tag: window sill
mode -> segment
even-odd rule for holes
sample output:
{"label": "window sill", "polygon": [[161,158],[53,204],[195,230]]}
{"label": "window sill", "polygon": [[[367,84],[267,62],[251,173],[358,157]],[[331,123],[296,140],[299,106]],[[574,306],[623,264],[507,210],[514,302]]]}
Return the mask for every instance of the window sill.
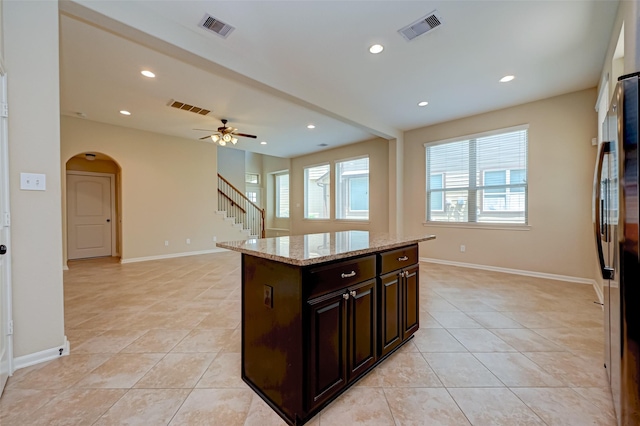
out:
{"label": "window sill", "polygon": [[497,230],[520,231],[528,231],[532,229],[531,225],[519,224],[503,224],[481,223],[446,222],[424,222],[422,226],[429,227],[452,228],[487,230]]}
{"label": "window sill", "polygon": [[344,223],[365,224],[370,224],[370,220],[368,219],[321,219],[303,218],[303,221],[315,222],[340,223]]}

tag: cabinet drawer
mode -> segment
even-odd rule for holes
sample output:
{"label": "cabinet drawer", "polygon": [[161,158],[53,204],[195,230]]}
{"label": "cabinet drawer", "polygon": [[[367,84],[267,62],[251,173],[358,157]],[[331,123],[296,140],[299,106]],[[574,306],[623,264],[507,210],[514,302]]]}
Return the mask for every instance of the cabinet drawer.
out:
{"label": "cabinet drawer", "polygon": [[339,290],[358,283],[374,278],[376,275],[376,255],[368,256],[330,264],[309,269],[305,275],[305,284],[310,286],[309,298]]}
{"label": "cabinet drawer", "polygon": [[397,249],[387,251],[380,254],[380,266],[381,270],[380,274],[384,274],[395,270],[410,266],[418,262],[418,248],[416,244],[411,246],[408,246]]}

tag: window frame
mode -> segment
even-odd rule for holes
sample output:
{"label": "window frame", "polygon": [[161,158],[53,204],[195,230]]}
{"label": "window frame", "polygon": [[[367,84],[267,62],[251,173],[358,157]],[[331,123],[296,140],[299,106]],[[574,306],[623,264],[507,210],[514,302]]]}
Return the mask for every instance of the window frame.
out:
{"label": "window frame", "polygon": [[279,219],[286,219],[290,218],[291,213],[290,208],[290,195],[289,196],[288,204],[289,206],[287,216],[280,216],[280,202],[281,196],[279,188],[279,183],[278,178],[286,175],[287,177],[289,188],[288,190],[290,194],[290,184],[291,180],[289,171],[283,171],[285,172],[274,173],[274,188],[275,204],[274,202],[275,209],[274,216]]}
{"label": "window frame", "polygon": [[[331,171],[332,167],[330,161],[306,166],[303,167],[304,192],[303,194],[303,219],[314,221],[322,221],[331,220],[332,210],[332,203],[333,203],[331,191]],[[324,194],[324,196],[327,200],[327,204],[326,209],[327,215],[322,217],[308,217],[308,179],[307,174],[309,169],[319,168],[325,166],[329,168],[326,174],[321,176],[328,176],[329,180],[328,184],[324,186],[328,188],[328,194]]]}
{"label": "window frame", "polygon": [[[504,128],[442,140],[424,143],[425,153],[425,221],[424,226],[452,226],[472,228],[512,229],[516,228],[529,229],[529,207],[528,203],[529,185],[529,124],[520,125]],[[516,132],[525,130],[526,134],[524,160],[524,168],[517,167],[512,169],[500,168],[499,164],[496,169],[484,169],[479,172],[477,162],[473,166],[469,162],[466,173],[470,177],[467,187],[458,187],[446,188],[446,181],[443,181],[442,195],[445,199],[446,204],[446,192],[467,192],[467,204],[472,196],[476,198],[474,202],[475,210],[472,216],[475,221],[469,221],[469,212],[465,221],[451,221],[431,220],[431,212],[441,213],[442,211],[430,210],[430,197],[433,193],[430,187],[430,176],[441,172],[430,173],[429,161],[427,153],[429,148],[441,145],[459,142],[469,142],[470,146],[474,140]],[[498,213],[510,214],[516,212],[523,212],[523,222],[497,221],[489,221],[483,222],[477,221],[478,215],[484,213],[484,192],[487,188],[484,184],[484,170],[525,170],[525,184],[517,184],[497,185],[498,188],[507,188],[516,187],[524,189],[524,210],[507,210]],[[471,176],[482,176],[482,180],[477,186]],[[478,197],[478,192],[482,192],[482,196]],[[490,213],[497,213],[493,209]],[[483,204],[480,207],[475,204]]]}
{"label": "window frame", "polygon": [[[260,184],[260,174],[258,173],[249,172],[245,172],[245,184],[253,185],[255,186],[259,186]],[[255,178],[255,182],[254,180],[253,178]]]}
{"label": "window frame", "polygon": [[[350,221],[365,222],[370,220],[370,210],[371,204],[369,195],[370,193],[370,166],[371,160],[369,155],[362,155],[360,156],[336,160],[334,162],[335,185],[334,190],[335,194],[333,200],[335,204],[334,213],[334,219],[337,221]],[[353,178],[367,177],[367,210],[353,210],[351,207],[351,183]],[[340,176],[340,164],[352,161],[362,160],[367,158],[367,171],[351,175],[346,179]],[[340,217],[339,209],[344,206],[345,217]],[[344,189],[339,188],[341,180],[346,180]],[[338,200],[339,196],[342,199]]]}

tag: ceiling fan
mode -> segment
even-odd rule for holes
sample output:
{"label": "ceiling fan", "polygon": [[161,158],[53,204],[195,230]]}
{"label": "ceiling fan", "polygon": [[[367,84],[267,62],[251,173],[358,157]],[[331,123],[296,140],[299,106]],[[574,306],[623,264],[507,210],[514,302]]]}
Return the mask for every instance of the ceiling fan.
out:
{"label": "ceiling fan", "polygon": [[[214,143],[218,143],[219,145],[224,146],[228,143],[236,144],[237,140],[236,136],[246,137],[251,138],[257,138],[257,136],[243,133],[239,133],[237,128],[231,127],[227,127],[226,125],[229,120],[223,119],[221,121],[223,126],[218,128],[216,132],[210,135],[202,137],[198,139],[202,140],[210,138]],[[193,129],[195,130],[212,131],[205,129]]]}

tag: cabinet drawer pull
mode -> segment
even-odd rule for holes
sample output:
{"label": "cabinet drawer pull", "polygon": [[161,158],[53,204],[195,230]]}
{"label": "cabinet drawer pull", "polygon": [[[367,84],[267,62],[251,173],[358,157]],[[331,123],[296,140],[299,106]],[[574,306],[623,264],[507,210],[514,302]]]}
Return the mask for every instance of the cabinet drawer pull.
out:
{"label": "cabinet drawer pull", "polygon": [[356,291],[350,291],[349,294],[353,297],[355,298],[357,294]]}
{"label": "cabinet drawer pull", "polygon": [[351,271],[350,273],[342,273],[341,276],[343,278],[348,278],[353,277],[357,274],[356,273],[355,271]]}
{"label": "cabinet drawer pull", "polygon": [[403,256],[396,259],[399,261],[407,261],[409,259],[408,256],[404,255],[406,256]]}

